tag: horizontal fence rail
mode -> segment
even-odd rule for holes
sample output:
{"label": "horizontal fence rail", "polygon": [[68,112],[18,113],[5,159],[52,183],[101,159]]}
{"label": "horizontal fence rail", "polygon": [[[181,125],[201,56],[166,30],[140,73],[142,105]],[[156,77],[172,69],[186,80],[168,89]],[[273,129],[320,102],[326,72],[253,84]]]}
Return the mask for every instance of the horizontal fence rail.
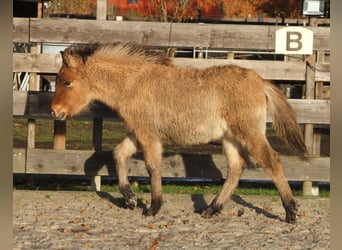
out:
{"label": "horizontal fence rail", "polygon": [[[13,93],[13,116],[17,117],[21,117],[41,119],[51,119],[50,105],[54,94],[50,92],[20,92],[18,91]],[[307,123],[314,124],[330,124],[330,100],[317,100],[295,99],[289,99],[289,102],[296,112],[298,122],[303,124]],[[75,117],[75,119],[88,119],[96,117],[111,118],[118,118],[116,113],[101,103],[95,103],[98,105],[92,105],[88,111],[82,113]],[[267,114],[267,122],[273,122],[269,113]]]}
{"label": "horizontal fence rail", "polygon": [[[256,53],[269,53],[275,55],[275,32],[285,26],[277,25],[213,24],[193,23],[172,23],[125,21],[121,22],[102,20],[88,20],[53,18],[13,18],[13,43],[50,44],[101,43],[105,44],[117,42],[133,42],[143,46],[157,48],[196,49],[196,51],[212,49],[218,49],[227,52],[226,59],[205,58],[188,58],[176,57],[172,59],[175,65],[202,69],[216,65],[227,65],[232,64],[255,70],[263,79],[300,84],[305,88],[304,99],[288,99],[296,113],[298,122],[304,126],[306,142],[312,152],[319,150],[320,133],[315,129],[330,128],[330,99],[323,99],[324,83],[330,83],[330,27],[304,27],[312,30],[314,38],[313,47],[314,52],[312,56],[304,56],[286,60],[257,60],[235,59],[227,55],[231,53],[247,52]],[[73,150],[39,149],[32,147],[13,150],[13,172],[17,173],[82,175],[99,176],[107,175],[116,176],[111,152],[101,150],[101,119],[119,120],[115,112],[100,103],[96,103],[89,110],[78,115],[75,119],[94,121],[94,150]],[[225,178],[227,173],[225,156],[216,154],[200,155],[178,154],[166,154],[163,160],[163,177]],[[330,157],[323,157],[313,152],[310,157],[303,159],[296,156],[280,156],[288,180],[299,181],[330,181]],[[13,91],[13,117],[27,118],[30,124],[36,119],[51,119],[50,106],[53,92],[30,91]],[[30,52],[28,53],[13,53],[13,72],[29,72],[34,75],[43,74],[56,74],[61,66],[61,58],[59,54],[45,54]],[[129,176],[147,176],[142,154],[139,153],[127,162]],[[248,180],[270,180],[263,171],[252,167],[247,169],[242,178]],[[273,122],[268,113],[267,122]]]}
{"label": "horizontal fence rail", "polygon": [[[276,80],[293,80],[304,81],[306,76],[305,77],[306,62],[300,61],[291,61],[287,62],[283,61],[271,61],[249,60],[214,59],[200,59],[178,58],[173,58],[174,64],[180,66],[197,68],[202,69],[217,65],[237,65],[249,69],[253,69],[265,79]],[[57,73],[62,63],[61,55],[48,54],[14,53],[13,56],[13,72],[32,72]],[[315,72],[315,81],[330,81],[330,64],[326,63],[316,63],[314,68],[318,69]]]}
{"label": "horizontal fence rail", "polygon": [[[284,26],[265,25],[261,26],[251,25],[228,25],[184,23],[141,22],[120,22],[110,21],[49,18],[44,19],[40,18],[13,18],[13,42],[32,43],[101,43],[106,44],[116,42],[134,42],[144,46],[177,47],[199,47],[222,48],[229,48],[255,50],[275,50],[275,31]],[[313,31],[314,37],[313,50],[330,50],[330,27],[305,27]]]}
{"label": "horizontal fence rail", "polygon": [[[111,151],[77,150],[64,150],[66,151],[47,149],[15,149],[14,151],[16,162],[14,171],[18,173],[48,174],[87,175],[95,176],[97,175],[104,176],[117,176]],[[162,173],[163,177],[168,177],[205,178],[212,179],[226,178],[227,173],[226,160],[225,155],[209,154],[203,154],[199,155],[193,154],[166,154],[163,159],[162,164]],[[284,166],[285,173],[288,179],[292,181],[329,181],[330,164],[329,157],[314,157],[304,160],[294,156],[281,156],[280,159]],[[129,176],[148,176],[143,159],[142,153],[138,153],[127,161],[127,171]],[[246,169],[242,178],[244,180],[263,180],[268,179],[267,175],[262,169],[251,166]]]}

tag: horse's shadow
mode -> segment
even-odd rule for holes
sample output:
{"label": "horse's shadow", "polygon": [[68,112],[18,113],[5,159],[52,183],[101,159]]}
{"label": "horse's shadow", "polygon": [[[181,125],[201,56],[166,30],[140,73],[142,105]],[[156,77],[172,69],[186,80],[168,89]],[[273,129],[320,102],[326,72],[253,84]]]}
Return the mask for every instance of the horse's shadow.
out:
{"label": "horse's shadow", "polygon": [[[253,205],[253,204],[248,202],[241,197],[242,196],[237,195],[233,194],[235,195],[232,195],[230,200],[242,206],[247,208],[252,209],[258,214],[261,214],[268,218],[282,220],[280,217],[267,211],[267,210],[261,208]],[[208,205],[204,199],[203,195],[199,194],[194,194],[196,195],[191,195],[191,198],[194,204],[194,212],[200,214],[208,207]]]}
{"label": "horse's shadow", "polygon": [[[188,159],[184,156],[183,159],[186,170],[186,177],[193,177],[194,173],[198,177],[207,178],[209,175],[211,178],[223,180],[222,172],[217,168],[215,163],[211,155],[202,155],[201,158],[201,165],[205,166],[206,170],[205,172],[200,166],[200,172],[193,173],[198,167],[197,163],[192,161],[192,159]],[[269,218],[281,220],[279,216],[273,214],[246,201],[242,197],[238,195],[233,194],[230,199],[236,203],[241,205],[244,207],[255,210],[256,214],[261,214]],[[202,194],[195,194],[190,196],[193,202],[194,212],[200,214],[208,207],[208,205]],[[253,168],[254,166],[252,162],[248,162],[248,168]],[[197,166],[192,166],[195,164]]]}
{"label": "horse's shadow", "polygon": [[[190,155],[183,154],[182,158],[185,168],[185,174],[187,178],[209,178],[222,179],[222,173],[217,167],[211,155],[200,155],[194,158]],[[115,166],[111,152],[101,151],[96,151],[85,161],[84,168],[85,175],[93,176],[98,175],[103,169],[105,167],[109,176],[117,176]],[[279,217],[246,201],[238,195],[232,195],[231,199],[236,203],[248,208],[255,210],[256,213],[261,214],[269,218],[280,219]],[[117,207],[123,208],[127,208],[124,198],[113,197],[110,193],[100,191],[95,193],[100,197],[107,200]],[[194,213],[201,213],[208,205],[202,194],[193,194],[191,197],[193,203]],[[137,206],[142,209],[144,214],[145,214],[148,208],[146,204],[140,199],[138,199]],[[144,160],[142,154],[138,154],[132,157],[137,160]]]}
{"label": "horse's shadow", "polygon": [[[98,175],[102,172],[107,172],[109,176],[117,177],[116,169],[114,161],[112,156],[112,152],[106,151],[96,151],[84,162],[84,174],[90,176],[94,176]],[[128,208],[123,197],[115,197],[108,192],[96,191],[96,194],[101,198],[106,200],[116,206],[122,208]],[[137,207],[143,209],[143,214],[148,210],[147,205],[142,202],[142,199],[137,199]]]}
{"label": "horse's shadow", "polygon": [[[127,208],[127,206],[123,197],[117,198],[119,197],[114,197],[114,196],[107,192],[100,191],[96,191],[96,194],[101,198],[106,200],[112,204],[120,208]],[[147,205],[141,200],[143,199],[137,199],[137,207],[142,209],[143,210],[143,214],[147,214],[146,213],[148,209]]]}

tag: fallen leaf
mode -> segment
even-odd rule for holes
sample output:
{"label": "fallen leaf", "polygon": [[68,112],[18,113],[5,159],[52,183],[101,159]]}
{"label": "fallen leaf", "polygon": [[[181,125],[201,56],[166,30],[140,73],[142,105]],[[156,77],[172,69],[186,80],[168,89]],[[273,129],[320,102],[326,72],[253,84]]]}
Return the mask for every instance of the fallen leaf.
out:
{"label": "fallen leaf", "polygon": [[44,217],[45,216],[39,215],[35,217],[36,222],[37,222],[41,221]]}
{"label": "fallen leaf", "polygon": [[268,207],[270,206],[266,207],[266,211],[270,212],[274,212],[273,211],[272,207]]}
{"label": "fallen leaf", "polygon": [[227,211],[227,215],[237,215],[237,212],[233,210],[229,210],[231,211]]}
{"label": "fallen leaf", "polygon": [[159,243],[157,240],[154,240],[152,244],[149,249],[150,250],[155,250]]}
{"label": "fallen leaf", "polygon": [[147,226],[149,229],[155,229],[158,227],[154,224],[152,223]]}
{"label": "fallen leaf", "polygon": [[80,213],[84,215],[88,214],[88,210],[86,209],[82,209]]}
{"label": "fallen leaf", "polygon": [[303,212],[297,215],[299,218],[307,218],[308,216],[309,215],[305,212]]}
{"label": "fallen leaf", "polygon": [[83,236],[83,233],[79,232],[78,232],[74,235],[79,238]]}

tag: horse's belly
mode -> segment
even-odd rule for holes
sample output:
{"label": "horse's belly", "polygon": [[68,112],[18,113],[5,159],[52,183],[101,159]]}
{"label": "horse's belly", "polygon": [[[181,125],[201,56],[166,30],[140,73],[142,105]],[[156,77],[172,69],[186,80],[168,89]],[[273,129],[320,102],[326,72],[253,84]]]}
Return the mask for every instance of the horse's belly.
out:
{"label": "horse's belly", "polygon": [[218,140],[223,138],[228,131],[228,126],[225,120],[216,120],[218,121],[205,122],[198,124],[179,124],[175,123],[173,126],[169,126],[167,129],[163,129],[160,134],[161,134],[162,141],[166,144],[192,145],[209,143],[207,142]]}

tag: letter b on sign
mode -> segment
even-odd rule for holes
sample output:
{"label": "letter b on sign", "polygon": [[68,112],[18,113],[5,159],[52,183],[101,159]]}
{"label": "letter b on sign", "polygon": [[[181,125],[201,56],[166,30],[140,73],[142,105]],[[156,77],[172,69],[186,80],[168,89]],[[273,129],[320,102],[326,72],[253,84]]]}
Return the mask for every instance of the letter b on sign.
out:
{"label": "letter b on sign", "polygon": [[313,48],[313,32],[308,29],[300,27],[286,27],[276,31],[276,41],[275,52],[282,54],[312,54]]}

